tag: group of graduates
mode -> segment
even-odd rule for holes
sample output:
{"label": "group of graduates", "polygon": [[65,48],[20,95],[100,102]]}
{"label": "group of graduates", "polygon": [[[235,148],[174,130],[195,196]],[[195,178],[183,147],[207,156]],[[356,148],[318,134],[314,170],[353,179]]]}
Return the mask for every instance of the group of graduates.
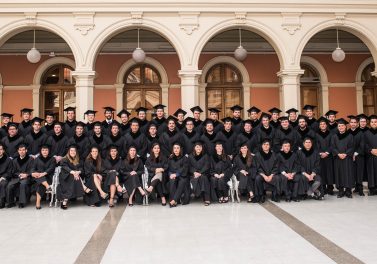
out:
{"label": "group of graduates", "polygon": [[[166,118],[163,104],[154,106],[154,117],[149,122],[146,118],[148,109],[141,107],[136,110],[136,117],[132,118],[127,109],[118,112],[119,122],[114,119],[114,109],[106,106],[104,113],[106,118],[103,122],[95,121],[96,111],[90,110],[86,112],[88,123],[75,121],[75,107],[65,108],[67,119],[64,123],[54,120],[54,113],[47,113],[44,118],[32,117],[32,109],[21,109],[22,123],[12,123],[12,114],[2,113],[3,125],[0,130],[0,208],[11,208],[17,204],[21,209],[29,202],[32,194],[36,193],[36,208],[41,210],[41,201],[53,191],[51,185],[55,173],[59,181],[57,193],[62,209],[68,209],[68,203],[82,197],[88,206],[99,206],[106,201],[111,208],[125,197],[129,206],[140,202],[147,196],[161,199],[161,204],[174,207],[178,204],[188,204],[193,197],[200,198],[207,207],[212,202],[227,203],[229,187],[235,188],[251,203],[263,203],[266,199],[266,191],[272,191],[271,200],[278,202],[282,199],[298,202],[308,198],[322,200],[325,194],[334,195],[334,184],[338,191],[337,198],[352,197],[353,191],[364,197],[363,181],[368,181],[369,195],[377,195],[377,116],[348,116],[349,122],[342,118],[336,120],[336,111],[331,110],[317,120],[314,116],[314,106],[306,104],[302,115],[298,115],[298,110],[293,108],[286,111],[287,116],[281,116],[281,110],[274,108],[263,114],[256,106],[248,109],[249,119],[241,120],[242,106],[232,106],[232,116],[218,121],[219,109],[209,108],[209,117],[202,122],[199,115],[204,111],[198,106],[191,108],[193,116],[185,118],[187,112],[180,108],[172,115]],[[147,184],[142,183],[142,174],[148,174]]]}

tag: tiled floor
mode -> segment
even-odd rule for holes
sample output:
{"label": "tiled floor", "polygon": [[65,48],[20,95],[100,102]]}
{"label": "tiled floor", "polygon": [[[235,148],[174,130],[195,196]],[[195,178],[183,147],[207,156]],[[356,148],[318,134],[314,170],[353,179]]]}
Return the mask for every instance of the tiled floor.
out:
{"label": "tiled floor", "polygon": [[[195,202],[189,205],[171,209],[157,205],[127,207],[105,252],[101,262],[105,263],[225,263],[333,263],[335,262],[260,205],[241,203],[221,205],[217,203],[205,208],[201,203]],[[50,208],[46,206],[38,212],[31,206],[24,209],[13,208],[0,210],[0,263],[73,263],[88,242],[108,211],[108,207],[92,208],[79,204],[64,211],[58,208]],[[377,245],[377,197],[371,197],[348,199],[338,199],[328,196],[325,201],[308,201],[297,203],[289,203],[281,202],[278,206],[365,263],[377,263],[376,251]]]}

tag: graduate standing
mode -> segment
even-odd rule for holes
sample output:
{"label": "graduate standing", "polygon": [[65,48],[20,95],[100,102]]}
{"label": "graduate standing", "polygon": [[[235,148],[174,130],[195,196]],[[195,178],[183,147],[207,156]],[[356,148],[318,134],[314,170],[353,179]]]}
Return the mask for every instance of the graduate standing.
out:
{"label": "graduate standing", "polygon": [[75,118],[76,118],[75,111],[76,107],[68,107],[63,110],[65,111],[67,116],[67,120],[65,121],[63,129],[63,133],[69,138],[73,136],[75,132],[75,127],[77,122]]}
{"label": "graduate standing", "polygon": [[12,160],[8,157],[6,153],[5,146],[3,143],[0,143],[0,209],[2,209],[5,207],[6,199],[6,191],[8,183],[12,178]]}
{"label": "graduate standing", "polygon": [[369,118],[370,122],[370,129],[365,132],[365,149],[367,169],[368,181],[369,196],[372,196],[377,195],[377,116],[372,114]]}

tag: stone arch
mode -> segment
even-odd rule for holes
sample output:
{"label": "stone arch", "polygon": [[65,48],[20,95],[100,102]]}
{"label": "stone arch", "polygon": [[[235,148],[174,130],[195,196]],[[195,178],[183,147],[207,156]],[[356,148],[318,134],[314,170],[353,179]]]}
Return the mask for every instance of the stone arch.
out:
{"label": "stone arch", "polygon": [[364,70],[369,64],[374,63],[373,57],[368,57],[370,58],[365,59],[360,65],[358,69],[355,77],[356,97],[357,112],[359,113],[363,113],[364,109],[364,101],[363,97],[364,89],[363,89],[365,82],[362,81],[362,74]]}
{"label": "stone arch", "polygon": [[365,59],[360,65],[357,71],[355,78],[356,82],[362,82],[362,78],[361,80],[362,74],[364,70],[369,64],[374,63],[373,57],[368,57],[370,58]]}
{"label": "stone arch", "polygon": [[74,61],[72,59],[64,57],[55,57],[47,60],[40,64],[35,72],[33,80],[33,85],[41,85],[41,77],[42,79],[44,73],[52,66],[58,64],[64,64],[69,66],[75,69],[76,65]]}

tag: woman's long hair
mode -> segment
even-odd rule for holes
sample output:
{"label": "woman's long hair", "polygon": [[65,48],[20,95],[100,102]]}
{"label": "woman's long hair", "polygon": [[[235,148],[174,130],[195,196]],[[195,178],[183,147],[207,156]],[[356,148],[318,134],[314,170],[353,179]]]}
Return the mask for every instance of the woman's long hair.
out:
{"label": "woman's long hair", "polygon": [[[91,161],[94,165],[95,163],[96,169],[96,173],[99,173],[101,170],[102,165],[102,161],[99,149],[98,149],[99,148],[94,146],[92,147],[91,148],[90,152],[86,158],[87,161]],[[98,155],[96,160],[92,157],[91,153],[93,149],[97,149],[98,152]]]}
{"label": "woman's long hair", "polygon": [[169,157],[169,159],[171,159],[175,157],[174,151],[173,150],[176,145],[180,147],[180,151],[178,157],[181,157],[183,154],[183,149],[181,145],[179,144],[173,144],[172,148],[172,152]]}
{"label": "woman's long hair", "polygon": [[[79,154],[77,148],[75,147],[69,147],[67,154],[65,156],[66,159],[71,163],[76,166],[77,165],[78,165],[80,161],[79,156]],[[75,157],[71,157],[69,154],[69,152],[71,148],[72,148],[76,149],[76,155]]]}
{"label": "woman's long hair", "polygon": [[[128,150],[128,152],[126,158],[127,162],[130,162],[131,160],[130,154],[128,153],[130,153],[130,149],[134,148],[136,151],[136,147],[135,146],[131,146]],[[135,163],[138,159],[137,152],[134,159]]]}
{"label": "woman's long hair", "polygon": [[222,147],[222,151],[220,155],[218,155],[216,149],[214,155],[217,156],[219,156],[222,161],[226,161],[227,159],[227,157],[225,153],[223,144],[219,143],[215,144],[215,148],[216,146],[217,145],[221,145]]}
{"label": "woman's long hair", "polygon": [[[152,161],[155,162],[156,162],[156,160],[160,158],[161,154],[161,145],[157,142],[156,142],[152,144],[150,151],[150,156]],[[153,151],[153,148],[158,145],[160,148],[160,152],[158,156],[156,157]]]}
{"label": "woman's long hair", "polygon": [[[250,151],[248,147],[248,149],[246,155],[246,163],[248,167],[250,167],[252,163],[252,156]],[[243,158],[241,150],[242,147],[246,145],[242,145],[240,148],[239,153],[240,157]]]}

